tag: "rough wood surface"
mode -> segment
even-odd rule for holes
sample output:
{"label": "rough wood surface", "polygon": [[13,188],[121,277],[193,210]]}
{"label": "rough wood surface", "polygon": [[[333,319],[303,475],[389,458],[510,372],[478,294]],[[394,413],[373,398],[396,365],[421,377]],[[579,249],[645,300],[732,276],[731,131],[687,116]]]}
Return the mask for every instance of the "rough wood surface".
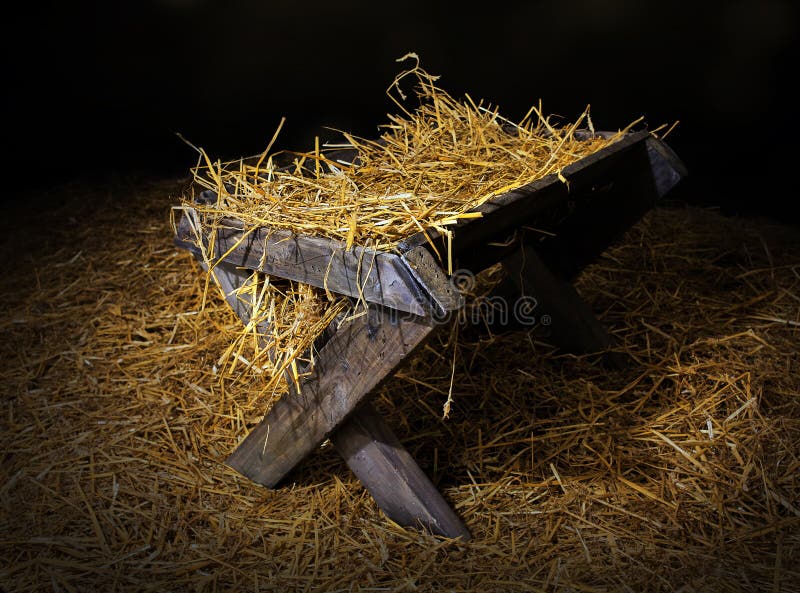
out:
{"label": "rough wood surface", "polygon": [[629,153],[628,157],[609,175],[598,176],[588,191],[580,192],[576,189],[573,193],[574,207],[570,213],[558,226],[554,236],[543,236],[536,244],[536,251],[551,271],[563,279],[569,281],[607,249],[629,229],[687,174],[684,166],[667,145],[651,137]]}
{"label": "rough wood surface", "polygon": [[451,283],[440,265],[429,251],[424,247],[420,246],[409,250],[401,255],[404,262],[415,278],[430,296],[437,309],[436,314],[443,314],[460,309],[464,304],[464,299],[458,288]]}
{"label": "rough wood surface", "polygon": [[301,382],[299,392],[288,394],[277,401],[262,421],[247,436],[225,463],[254,481],[273,488],[298,463],[324,440],[350,415],[368,394],[387,378],[403,359],[425,340],[434,329],[434,325],[421,318],[402,314],[371,305],[368,312],[345,322],[318,353],[312,375]]}
{"label": "rough wood surface", "polygon": [[[470,539],[470,533],[412,457],[384,421],[367,401],[354,411],[331,435],[331,441],[348,465],[382,510],[391,520],[406,527],[421,527],[433,533],[452,538],[459,537],[465,540]],[[250,316],[250,305],[247,301],[247,295],[240,297],[232,292],[243,284],[249,274],[246,270],[239,269],[222,262],[213,272],[223,291],[229,304],[244,323],[248,323]],[[298,394],[291,383],[287,397],[297,398]]]}
{"label": "rough wood surface", "polygon": [[[454,234],[452,250],[455,257],[463,258],[476,248],[480,249],[490,242],[502,241],[507,235],[523,225],[541,221],[542,217],[547,217],[549,210],[568,204],[571,191],[587,184],[591,185],[596,177],[604,172],[613,170],[616,165],[626,160],[628,152],[643,144],[650,132],[636,132],[564,168],[561,173],[567,184],[554,173],[533,182],[492,198],[473,210],[482,214],[481,218],[462,219],[450,227]],[[401,250],[427,244],[429,239],[422,233],[417,233],[399,245]],[[440,234],[432,230],[427,233],[434,241],[440,238]],[[460,265],[467,263],[465,259]]]}
{"label": "rough wood surface", "polygon": [[417,526],[435,534],[467,541],[471,539],[470,532],[373,407],[368,402],[331,436],[331,442],[346,461],[350,468],[369,491],[380,507],[393,521],[404,526]]}
{"label": "rough wood surface", "polygon": [[216,229],[212,250],[210,237],[197,234],[189,219],[192,213],[187,211],[178,224],[176,242],[181,246],[198,253],[198,243],[202,242],[213,263],[222,258],[230,264],[330,290],[335,293],[364,300],[416,315],[427,315],[429,298],[416,281],[399,255],[354,246],[348,250],[342,243],[325,238],[300,236],[284,230],[261,228],[248,232],[234,226]]}
{"label": "rough wood surface", "polygon": [[618,368],[625,364],[624,358],[609,350],[613,345],[612,338],[586,302],[571,284],[558,277],[544,263],[532,245],[523,243],[517,251],[502,262],[509,276],[497,287],[496,294],[504,299],[511,313],[507,329],[518,329],[527,325],[535,327],[536,335],[567,352],[576,353],[603,353],[605,362]]}
{"label": "rough wood surface", "polygon": [[[476,208],[483,216],[476,219],[463,219],[453,226],[452,250],[455,267],[475,273],[501,260],[517,248],[521,230],[528,226],[542,231],[542,243],[553,244],[552,248],[536,249],[552,271],[569,279],[594,259],[625,229],[629,228],[665,194],[687,174],[685,166],[669,147],[646,131],[633,133],[617,142],[564,168],[562,175],[566,183],[553,174],[497,197]],[[400,250],[428,245],[428,239],[419,232],[400,244]],[[427,233],[436,242],[445,243],[434,230]]]}

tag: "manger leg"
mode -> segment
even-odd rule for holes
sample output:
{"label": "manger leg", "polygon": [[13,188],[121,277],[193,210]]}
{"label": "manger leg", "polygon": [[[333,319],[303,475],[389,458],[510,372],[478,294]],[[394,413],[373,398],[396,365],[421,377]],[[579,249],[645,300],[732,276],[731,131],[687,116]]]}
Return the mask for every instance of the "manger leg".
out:
{"label": "manger leg", "polygon": [[297,391],[292,390],[276,402],[262,421],[249,434],[227,460],[229,466],[255,481],[269,487],[274,487],[288,472],[321,443],[352,414],[364,398],[384,381],[407,356],[429,336],[435,326],[419,318],[404,315],[393,320],[392,313],[382,308],[370,306],[370,312],[345,322],[321,349],[315,358],[315,365],[310,376],[302,380]]}
{"label": "manger leg", "polygon": [[[326,410],[323,385],[334,390],[339,388],[318,373],[317,390],[307,384],[302,391],[312,391],[323,400],[305,399],[293,387],[225,462],[253,480],[272,487],[298,462],[332,430],[331,442],[388,518],[405,527],[420,527],[437,535],[469,541],[471,534],[381,417],[368,403],[360,405],[336,428],[336,416],[343,417],[348,405],[357,405],[359,393],[365,394],[366,384],[359,391],[351,392],[349,401],[340,401],[340,394],[326,402],[344,406],[329,417],[321,413]],[[345,369],[345,375],[368,376],[375,381],[381,381],[380,371],[388,375],[399,360],[425,338],[431,327],[420,323],[405,323],[373,310],[372,320],[365,314],[366,327],[353,333],[353,323],[341,335],[337,332],[321,350],[317,364],[332,357]],[[246,282],[249,272],[223,263],[217,266],[213,272],[229,304],[244,323],[248,322],[252,308],[245,295],[234,292]],[[357,338],[375,331],[372,356],[353,357],[349,348],[365,342]],[[399,345],[397,352],[389,352],[388,344]],[[381,344],[380,337],[388,335],[395,337]],[[287,460],[279,457],[279,453],[293,453]],[[287,447],[280,446],[287,438],[292,440]],[[405,339],[400,335],[402,326],[406,328]],[[293,405],[280,404],[285,400],[292,401]],[[288,411],[291,422],[284,422]],[[311,426],[311,434],[304,432]]]}
{"label": "manger leg", "polygon": [[543,338],[567,352],[580,353],[603,353],[605,362],[615,367],[624,366],[624,358],[618,353],[608,351],[613,344],[610,335],[572,285],[556,276],[544,263],[532,246],[523,242],[518,249],[501,262],[509,275],[498,288],[498,294],[502,294],[512,312],[513,328],[535,323]]}
{"label": "manger leg", "polygon": [[420,527],[435,534],[467,541],[471,539],[470,532],[376,411],[370,404],[366,404],[336,431],[331,436],[331,441],[351,469],[387,516],[404,527]]}

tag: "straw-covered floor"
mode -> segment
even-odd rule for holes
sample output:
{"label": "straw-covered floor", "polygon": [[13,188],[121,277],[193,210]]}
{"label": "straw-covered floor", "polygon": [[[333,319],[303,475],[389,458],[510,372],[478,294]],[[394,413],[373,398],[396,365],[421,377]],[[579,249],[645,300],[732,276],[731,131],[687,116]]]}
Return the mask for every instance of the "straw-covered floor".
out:
{"label": "straw-covered floor", "polygon": [[653,210],[579,279],[577,286],[615,336],[631,363],[622,371],[606,371],[592,359],[557,355],[518,332],[479,343],[460,342],[450,416],[441,415],[450,382],[452,348],[426,348],[382,390],[375,403],[475,536],[470,543],[444,540],[390,524],[330,446],[324,446],[297,468],[283,487],[270,492],[229,470],[222,462],[264,412],[263,381],[253,372],[227,376],[213,370],[241,327],[219,295],[210,290],[203,306],[204,274],[189,253],[173,248],[168,208],[191,179],[156,183],[133,181],[110,188],[66,187],[53,191],[41,207],[11,211],[4,222],[2,249],[1,352],[0,588],[4,591],[636,591],[797,591],[800,580],[800,369],[800,244],[797,231],[768,222],[729,220],[712,211],[668,205]]}

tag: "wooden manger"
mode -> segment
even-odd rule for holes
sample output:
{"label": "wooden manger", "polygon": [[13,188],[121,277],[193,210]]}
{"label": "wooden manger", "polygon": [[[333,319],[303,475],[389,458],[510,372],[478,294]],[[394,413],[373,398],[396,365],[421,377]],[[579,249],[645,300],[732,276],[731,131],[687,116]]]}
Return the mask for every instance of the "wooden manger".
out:
{"label": "wooden manger", "polygon": [[[239,289],[255,271],[321,288],[350,299],[353,309],[337,316],[315,343],[314,365],[305,367],[299,381],[287,380],[288,389],[225,461],[232,469],[269,488],[277,487],[296,465],[328,438],[386,515],[401,526],[419,526],[441,536],[469,540],[470,532],[369,402],[379,386],[448,319],[464,307],[464,298],[431,244],[443,238],[434,231],[412,234],[391,250],[380,250],[264,226],[247,232],[236,219],[204,232],[191,208],[186,208],[176,227],[175,244],[194,253],[222,289],[231,307],[246,325],[253,305]],[[610,364],[625,364],[611,353],[612,340],[569,281],[651,208],[687,174],[683,164],[664,141],[648,131],[629,132],[614,143],[546,177],[493,198],[474,208],[482,216],[458,220],[449,239],[450,266],[475,273],[500,263],[508,273],[494,293],[508,304],[525,297],[538,314],[537,329],[546,331],[544,339],[568,352],[603,353]],[[217,194],[208,190],[197,195],[197,201],[214,201]],[[510,320],[492,331],[520,329],[520,324]]]}

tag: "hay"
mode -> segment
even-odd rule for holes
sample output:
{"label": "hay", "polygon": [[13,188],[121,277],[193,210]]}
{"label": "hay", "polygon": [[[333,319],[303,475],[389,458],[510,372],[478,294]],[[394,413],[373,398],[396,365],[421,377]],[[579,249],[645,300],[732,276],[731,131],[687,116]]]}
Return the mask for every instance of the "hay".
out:
{"label": "hay", "polygon": [[[325,291],[306,284],[273,277],[254,271],[233,295],[226,295],[221,292],[222,297],[230,296],[241,299],[249,305],[249,320],[221,356],[217,365],[221,374],[235,378],[255,371],[266,379],[263,389],[270,402],[287,389],[286,381],[291,380],[297,383],[301,377],[310,374],[314,367],[315,342],[330,324],[351,306],[347,299],[326,295]],[[206,273],[206,282],[215,277]]]}
{"label": "hay", "polygon": [[[195,209],[204,232],[234,220],[246,229],[261,227],[289,230],[297,234],[327,237],[341,241],[349,247],[354,244],[389,250],[414,233],[435,229],[444,234],[460,219],[477,216],[472,210],[489,199],[552,174],[561,175],[562,168],[620,139],[643,121],[639,118],[612,135],[578,139],[577,130],[593,130],[589,107],[572,122],[560,123],[542,113],[541,102],[516,123],[501,115],[499,107],[474,102],[468,94],[459,102],[436,84],[437,77],[423,71],[415,54],[403,58],[417,60],[414,67],[399,74],[386,92],[401,112],[388,115],[388,121],[377,128],[382,131],[377,139],[365,139],[341,130],[342,140],[320,149],[318,141],[313,151],[269,153],[275,137],[262,155],[228,162],[213,161],[202,148],[197,166],[192,169],[194,188],[182,197],[182,207]],[[407,77],[415,81],[414,96],[419,103],[413,110],[403,103],[409,99],[400,87]],[[216,202],[196,204],[196,192],[205,189],[217,192]],[[349,149],[348,161],[342,158],[341,149]]]}
{"label": "hay", "polygon": [[180,195],[193,180],[99,188],[54,188],[52,205],[15,216],[2,245],[0,450],[0,586],[5,591],[376,591],[795,591],[800,578],[800,482],[800,377],[796,355],[800,347],[800,254],[796,231],[772,223],[726,219],[712,211],[675,207],[656,208],[578,279],[578,287],[634,362],[628,369],[608,372],[588,357],[559,356],[524,331],[478,342],[460,332],[452,409],[446,422],[441,413],[450,384],[453,346],[430,344],[381,390],[375,404],[474,533],[471,543],[450,542],[398,527],[387,521],[330,446],[313,453],[275,492],[257,486],[224,466],[224,459],[265,411],[264,372],[243,371],[238,379],[213,373],[220,357],[241,332],[241,324],[216,292],[210,290],[203,310],[204,276],[190,255],[172,247],[165,195]]}
{"label": "hay", "polygon": [[[190,210],[199,249],[210,271],[215,263],[201,237],[214,238],[216,228],[233,225],[246,233],[256,228],[285,229],[301,235],[321,236],[340,241],[348,248],[355,244],[382,250],[393,250],[399,242],[420,231],[425,234],[446,271],[453,269],[449,248],[438,248],[430,238],[432,230],[449,238],[449,228],[461,219],[479,217],[474,208],[492,198],[552,174],[562,177],[561,169],[619,140],[642,121],[638,119],[612,135],[595,136],[588,107],[574,122],[559,124],[543,114],[541,104],[532,107],[518,124],[501,115],[499,108],[474,102],[468,94],[459,102],[436,84],[437,78],[421,68],[416,54],[410,54],[398,61],[415,60],[415,65],[397,76],[386,92],[402,113],[388,116],[388,122],[377,128],[383,130],[378,139],[362,139],[342,131],[342,142],[321,150],[317,141],[313,151],[302,153],[270,153],[283,124],[283,120],[263,155],[230,162],[213,161],[202,148],[198,165],[191,170],[194,184],[182,194],[173,215]],[[328,321],[348,307],[346,301],[326,291],[288,281],[282,291],[275,280],[260,274],[252,281],[260,286],[250,325],[227,350],[219,366],[236,375],[240,362],[264,371],[273,380],[265,389],[272,394],[281,391],[286,368],[297,378],[297,364],[326,327],[319,318],[307,323],[315,313]],[[408,98],[401,88],[408,78],[412,79],[418,106],[412,111],[403,104]],[[242,356],[241,351],[248,339],[257,363]],[[216,200],[196,200],[201,190],[214,190]],[[589,129],[593,136],[579,139],[576,132]],[[350,150],[346,161],[340,158],[342,147]]]}

